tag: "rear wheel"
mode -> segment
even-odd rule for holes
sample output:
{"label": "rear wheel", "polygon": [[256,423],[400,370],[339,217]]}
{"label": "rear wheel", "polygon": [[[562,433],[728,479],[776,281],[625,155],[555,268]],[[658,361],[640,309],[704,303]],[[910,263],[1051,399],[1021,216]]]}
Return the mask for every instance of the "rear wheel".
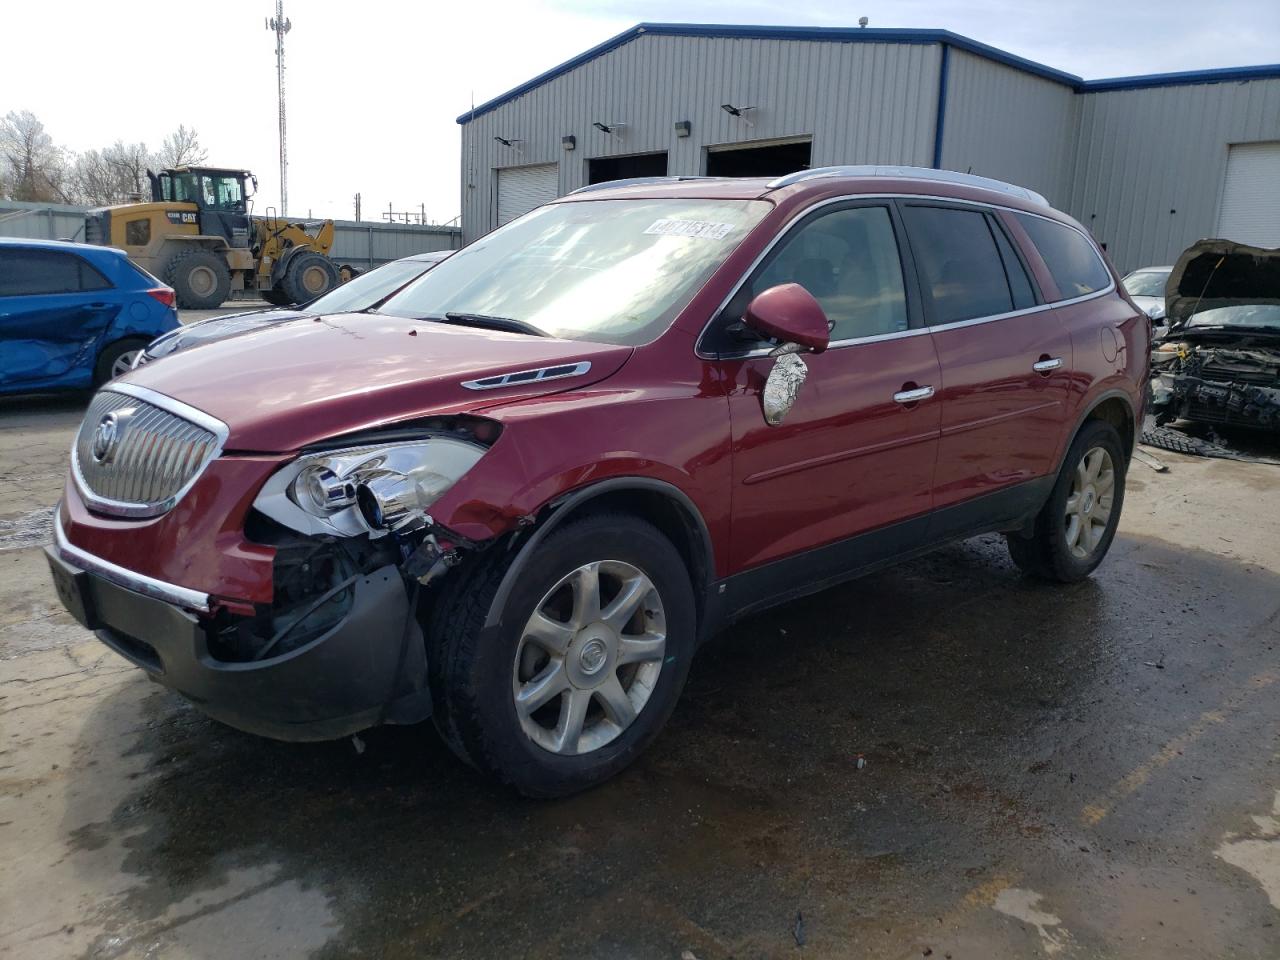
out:
{"label": "rear wheel", "polygon": [[337,286],[339,281],[337,268],[327,256],[311,251],[298,253],[289,263],[279,288],[289,299],[289,302],[300,304],[315,299]]}
{"label": "rear wheel", "polygon": [[1010,555],[1020,569],[1035,577],[1060,582],[1074,582],[1086,578],[1104,558],[1113,540],[1120,516],[1124,497],[1126,461],[1120,436],[1110,423],[1092,420],[1083,427],[1073,442],[1051,495],[1035,519],[1031,535],[1007,534]]}
{"label": "rear wheel", "polygon": [[174,288],[178,305],[187,309],[212,309],[221,305],[227,298],[230,292],[231,274],[224,257],[209,250],[195,249],[174,256],[168,263],[165,270],[165,280]]}
{"label": "rear wheel", "polygon": [[[601,514],[570,522],[546,537],[505,599],[496,596],[509,560],[497,554],[453,584],[429,631],[435,723],[452,749],[470,764],[532,796],[562,796],[595,785],[622,770],[649,744],[669,717],[684,684],[694,646],[695,621],[692,588],[681,556],[667,539],[648,523],[627,515]],[[496,620],[497,628],[483,629],[488,619]]]}
{"label": "rear wheel", "polygon": [[281,289],[270,289],[261,291],[261,298],[268,303],[277,306],[283,306],[287,305],[291,302],[287,295]]}
{"label": "rear wheel", "polygon": [[146,347],[149,341],[135,338],[120,340],[108,345],[100,354],[95,365],[93,384],[97,387],[130,371],[137,357]]}

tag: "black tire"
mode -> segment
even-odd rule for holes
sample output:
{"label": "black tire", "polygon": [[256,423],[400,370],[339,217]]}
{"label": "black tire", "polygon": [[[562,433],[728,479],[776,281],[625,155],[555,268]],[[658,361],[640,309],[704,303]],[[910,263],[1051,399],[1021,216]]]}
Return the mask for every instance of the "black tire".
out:
{"label": "black tire", "polygon": [[[693,591],[686,566],[672,544],[653,526],[627,514],[602,513],[568,521],[541,542],[499,612],[498,627],[482,631],[512,555],[494,550],[448,585],[428,624],[428,656],[435,723],[446,743],[467,763],[530,797],[553,797],[571,794],[603,782],[630,764],[657,735],[675,707],[686,678],[695,645],[696,620]],[[603,560],[621,560],[641,570],[657,590],[666,616],[666,645],[653,691],[631,723],[609,743],[579,755],[556,754],[537,744],[523,729],[512,698],[517,660],[525,625],[536,606],[565,575],[588,563]]]}
{"label": "black tire", "polygon": [[338,269],[329,258],[313,251],[305,251],[295,255],[289,262],[278,288],[289,298],[288,302],[299,304],[309,302],[335,288],[339,283]]}
{"label": "black tire", "polygon": [[176,255],[170,259],[165,269],[165,281],[175,289],[178,306],[187,309],[213,309],[219,307],[229,297],[231,277],[225,258],[211,250],[195,249]]}
{"label": "black tire", "polygon": [[287,296],[282,290],[277,289],[261,290],[261,298],[268,303],[277,306],[286,306],[291,302]]}
{"label": "black tire", "polygon": [[145,349],[150,340],[143,338],[131,338],[117,341],[110,344],[101,351],[95,364],[93,383],[95,388],[99,387],[114,378],[113,369],[119,361],[131,354]]}
{"label": "black tire", "polygon": [[[1037,515],[1029,538],[1019,533],[1005,535],[1013,562],[1026,574],[1044,580],[1063,583],[1077,582],[1088,577],[1104,558],[1114,538],[1123,506],[1127,462],[1119,432],[1107,422],[1092,419],[1083,426],[1072,443],[1050,496]],[[1110,456],[1114,477],[1109,518],[1097,543],[1084,558],[1074,556],[1067,543],[1066,511],[1077,469],[1085,455],[1100,447]]]}

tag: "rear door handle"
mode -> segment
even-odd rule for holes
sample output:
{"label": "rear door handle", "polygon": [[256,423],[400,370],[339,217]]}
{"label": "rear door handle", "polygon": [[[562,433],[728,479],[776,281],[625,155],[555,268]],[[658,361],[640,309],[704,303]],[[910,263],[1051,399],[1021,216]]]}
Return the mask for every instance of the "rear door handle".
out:
{"label": "rear door handle", "polygon": [[908,404],[917,402],[932,397],[934,393],[934,387],[927,385],[916,388],[904,390],[898,392],[893,395],[893,399],[896,403],[903,404]]}
{"label": "rear door handle", "polygon": [[1063,364],[1062,358],[1050,358],[1043,359],[1033,364],[1033,370],[1039,373],[1047,373],[1060,368]]}

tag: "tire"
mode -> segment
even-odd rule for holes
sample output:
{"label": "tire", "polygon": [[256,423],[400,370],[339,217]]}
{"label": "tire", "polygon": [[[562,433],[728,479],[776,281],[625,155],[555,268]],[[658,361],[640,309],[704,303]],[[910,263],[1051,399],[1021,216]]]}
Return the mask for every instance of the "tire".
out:
{"label": "tire", "polygon": [[[657,735],[674,708],[684,684],[695,645],[695,606],[688,570],[672,544],[655,527],[630,515],[607,513],[569,521],[539,544],[497,613],[497,627],[483,631],[512,554],[495,551],[447,587],[428,625],[428,655],[436,727],[455,753],[472,766],[531,797],[562,797],[604,782],[630,764]],[[572,607],[594,564],[598,569],[603,618],[576,632],[559,620],[573,621]],[[566,654],[557,661],[528,630],[535,611],[544,613],[551,627],[548,634],[565,643]],[[625,593],[640,597],[634,613],[615,633],[604,629],[610,606]],[[557,690],[540,708],[518,707],[517,698],[538,687]],[[569,739],[565,721],[579,710],[585,718],[580,735]],[[642,661],[620,665],[621,658],[642,653]],[[628,570],[638,572],[640,580],[620,579]]]}
{"label": "tire", "polygon": [[[1086,423],[1073,441],[1049,498],[1036,516],[1031,535],[1007,534],[1006,539],[1012,560],[1024,573],[1040,579],[1063,583],[1077,582],[1088,577],[1106,555],[1115,535],[1123,505],[1127,464],[1120,436],[1112,424],[1095,420]],[[1104,520],[1099,514],[1104,507],[1106,511]]]}
{"label": "tire", "polygon": [[291,302],[282,290],[278,289],[268,289],[260,292],[261,298],[268,303],[277,306],[286,306]]}
{"label": "tire", "polygon": [[113,342],[101,351],[95,364],[93,384],[96,388],[132,369],[132,360],[145,348],[150,341],[144,338],[133,338]]}
{"label": "tire", "polygon": [[339,281],[337,268],[329,258],[313,251],[304,251],[294,256],[289,262],[284,275],[278,288],[289,298],[288,302],[299,304],[311,301],[336,287]]}
{"label": "tire", "polygon": [[209,250],[196,249],[175,255],[167,264],[165,270],[165,281],[174,288],[179,307],[189,309],[215,309],[225,302],[230,292],[231,274],[224,257]]}

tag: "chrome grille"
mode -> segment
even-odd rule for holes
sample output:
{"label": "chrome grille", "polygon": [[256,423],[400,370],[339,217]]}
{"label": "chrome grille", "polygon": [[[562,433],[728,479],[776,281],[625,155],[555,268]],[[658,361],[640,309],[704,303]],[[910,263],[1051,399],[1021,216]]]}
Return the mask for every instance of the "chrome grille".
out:
{"label": "chrome grille", "polygon": [[136,517],[155,516],[167,512],[190,487],[208,463],[219,454],[226,435],[226,426],[197,410],[153,392],[127,384],[119,384],[94,396],[78,433],[73,451],[73,468],[78,485],[90,507],[104,513]]}

